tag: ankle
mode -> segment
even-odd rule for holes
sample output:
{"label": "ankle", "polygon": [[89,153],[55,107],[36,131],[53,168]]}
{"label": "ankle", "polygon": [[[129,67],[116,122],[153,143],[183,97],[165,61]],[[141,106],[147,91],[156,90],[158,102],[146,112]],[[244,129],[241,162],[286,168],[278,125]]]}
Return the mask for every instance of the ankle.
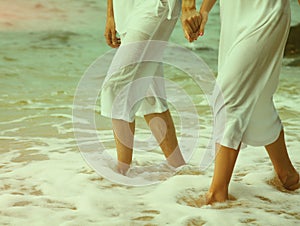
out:
{"label": "ankle", "polygon": [[294,169],[293,169],[283,173],[278,173],[278,177],[280,180],[284,188],[288,190],[295,190],[300,187],[298,186],[299,180],[299,173]]}
{"label": "ankle", "polygon": [[228,200],[229,199],[228,192],[228,187],[223,187],[225,188],[212,188],[207,192],[206,197],[206,203],[208,204],[212,204],[218,202],[224,202]]}
{"label": "ankle", "polygon": [[130,164],[124,163],[120,161],[118,161],[117,168],[118,172],[123,175],[127,175],[126,174],[128,171],[130,167]]}
{"label": "ankle", "polygon": [[278,177],[280,180],[283,185],[287,180],[288,178],[289,177],[295,173],[296,172],[295,169],[285,169],[283,170],[279,170],[276,172]]}
{"label": "ankle", "polygon": [[177,148],[168,156],[166,160],[167,160],[168,164],[175,168],[185,165],[186,163],[182,155],[180,150],[177,145]]}

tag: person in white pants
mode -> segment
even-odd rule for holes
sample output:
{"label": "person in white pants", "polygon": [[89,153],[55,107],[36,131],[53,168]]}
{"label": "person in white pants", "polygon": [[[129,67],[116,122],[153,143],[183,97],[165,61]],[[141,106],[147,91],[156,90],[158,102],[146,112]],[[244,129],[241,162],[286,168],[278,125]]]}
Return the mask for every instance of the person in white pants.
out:
{"label": "person in white pants", "polygon": [[[118,171],[125,175],[129,168],[132,161],[134,133],[135,129],[135,116],[140,115],[144,117],[157,141],[158,141],[169,165],[176,168],[185,164],[185,161],[179,148],[174,125],[168,107],[164,87],[162,80],[163,76],[163,68],[161,64],[153,62],[137,62],[142,59],[144,55],[156,53],[158,58],[162,56],[163,50],[151,51],[151,43],[148,41],[168,41],[177,21],[180,11],[180,0],[174,0],[108,0],[107,3],[107,15],[105,35],[107,44],[114,48],[119,48],[114,58],[109,71],[102,88],[101,99],[101,114],[107,117],[111,117],[116,145],[118,161]],[[120,38],[116,37],[118,32]]]}

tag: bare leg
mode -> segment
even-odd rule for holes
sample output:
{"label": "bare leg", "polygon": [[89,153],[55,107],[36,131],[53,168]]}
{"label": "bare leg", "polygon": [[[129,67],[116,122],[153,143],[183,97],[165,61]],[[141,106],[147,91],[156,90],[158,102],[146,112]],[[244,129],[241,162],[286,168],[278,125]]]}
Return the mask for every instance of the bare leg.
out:
{"label": "bare leg", "polygon": [[166,111],[162,113],[156,113],[145,115],[144,117],[150,128],[152,132],[159,144],[169,164],[174,167],[178,167],[184,165],[185,161],[181,153],[180,148],[179,148],[177,139],[174,124],[171,116],[169,110]]}
{"label": "bare leg", "polygon": [[275,170],[280,180],[285,188],[289,190],[295,190],[300,187],[299,186],[299,175],[298,173],[293,166],[290,160],[285,143],[284,135],[284,131],[282,130],[278,139],[273,143],[269,145],[265,146],[266,149],[273,164]]}
{"label": "bare leg", "polygon": [[209,190],[206,196],[206,200],[207,204],[211,204],[217,202],[224,202],[229,199],[228,194],[228,188],[234,167],[239,151],[239,150],[240,149],[236,150],[230,148],[218,145],[217,146],[217,150],[218,150],[215,161],[214,173],[212,182]]}
{"label": "bare leg", "polygon": [[116,145],[118,160],[118,170],[120,173],[125,175],[129,168],[132,160],[133,146],[134,136],[135,126],[135,122],[130,123],[126,121],[117,119],[113,119],[112,122],[114,134]]}

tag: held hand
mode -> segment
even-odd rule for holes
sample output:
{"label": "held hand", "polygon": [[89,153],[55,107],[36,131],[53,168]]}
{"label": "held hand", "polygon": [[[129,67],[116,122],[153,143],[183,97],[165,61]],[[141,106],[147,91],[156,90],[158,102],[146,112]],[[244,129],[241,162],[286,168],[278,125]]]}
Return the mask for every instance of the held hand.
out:
{"label": "held hand", "polygon": [[201,16],[195,9],[191,9],[191,10],[182,11],[181,22],[182,22],[182,26],[186,39],[190,42],[197,40],[200,34]]}
{"label": "held hand", "polygon": [[120,38],[117,37],[116,33],[115,22],[113,17],[108,17],[106,23],[105,35],[106,41],[109,46],[113,48],[115,48],[119,47],[121,43]]}
{"label": "held hand", "polygon": [[200,26],[200,31],[199,35],[202,36],[204,35],[205,26],[208,20],[208,12],[202,12],[200,11],[201,18],[202,18]]}

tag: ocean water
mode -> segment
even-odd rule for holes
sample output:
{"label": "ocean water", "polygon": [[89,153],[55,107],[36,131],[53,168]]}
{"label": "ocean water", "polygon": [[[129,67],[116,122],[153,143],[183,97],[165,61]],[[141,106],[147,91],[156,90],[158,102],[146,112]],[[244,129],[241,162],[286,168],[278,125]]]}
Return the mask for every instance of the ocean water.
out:
{"label": "ocean water", "polygon": [[[126,186],[99,175],[91,166],[96,166],[85,161],[75,138],[72,117],[74,95],[80,80],[89,66],[98,58],[110,50],[104,41],[105,2],[98,0],[73,1],[43,0],[0,0],[0,75],[1,79],[0,100],[0,225],[160,225],[300,225],[299,191],[287,192],[280,185],[274,174],[271,164],[263,148],[248,147],[242,150],[237,163],[230,188],[230,193],[237,199],[213,206],[201,206],[201,198],[208,189],[212,176],[213,167],[208,168],[205,172],[199,172],[199,164],[210,138],[212,122],[211,110],[204,94],[194,80],[181,71],[170,66],[166,66],[166,77],[178,86],[168,88],[172,113],[185,156],[190,158],[189,167],[177,173],[164,168],[164,158],[143,120],[138,118],[136,131],[138,147],[135,151],[133,177],[145,179],[154,179],[157,183],[146,186]],[[285,128],[287,144],[291,158],[296,168],[300,170],[299,142],[300,138],[300,68],[287,66],[297,57],[284,59],[279,88],[274,98]],[[214,76],[217,72],[218,37],[219,27],[218,4],[211,13],[205,36],[192,45],[186,42],[178,22],[170,41],[186,47],[202,58],[211,69]],[[98,136],[111,158],[115,158],[114,144],[110,121],[99,115],[99,107],[97,104],[95,122]],[[300,8],[295,0],[291,4],[293,25],[300,23]],[[194,107],[197,113],[197,123],[190,125],[184,123],[186,119],[195,118]],[[187,96],[176,95],[177,87]],[[186,96],[192,100],[192,105],[187,104]],[[195,142],[192,150],[187,146]],[[140,173],[140,169],[149,171]]]}

